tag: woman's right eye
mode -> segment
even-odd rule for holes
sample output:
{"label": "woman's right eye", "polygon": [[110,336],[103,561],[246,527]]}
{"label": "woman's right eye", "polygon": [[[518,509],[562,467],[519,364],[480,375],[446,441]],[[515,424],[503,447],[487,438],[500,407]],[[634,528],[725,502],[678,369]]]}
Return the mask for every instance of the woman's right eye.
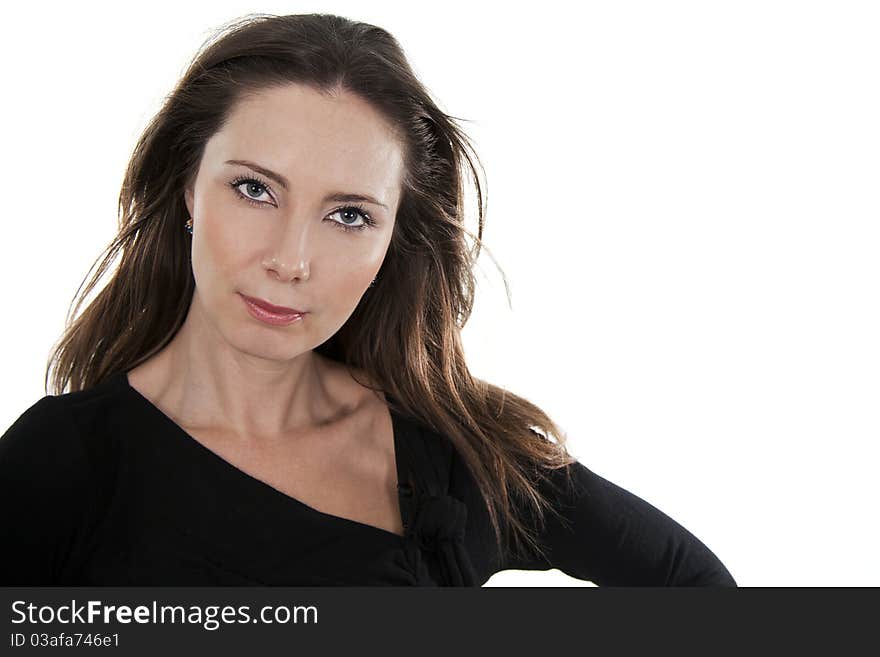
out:
{"label": "woman's right eye", "polygon": [[272,195],[268,195],[268,187],[263,183],[252,178],[240,178],[231,182],[230,185],[241,198],[256,206],[264,205],[268,203],[272,205],[268,200],[261,200],[257,197],[267,194],[270,200]]}

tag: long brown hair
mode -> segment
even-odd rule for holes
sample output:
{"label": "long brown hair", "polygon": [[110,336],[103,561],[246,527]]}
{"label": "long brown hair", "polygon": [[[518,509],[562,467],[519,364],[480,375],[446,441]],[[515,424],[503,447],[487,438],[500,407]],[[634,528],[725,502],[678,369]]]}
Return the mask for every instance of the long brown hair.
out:
{"label": "long brown hair", "polygon": [[[76,293],[73,317],[120,251],[121,261],[108,283],[73,322],[68,314],[63,337],[53,346],[45,381],[54,361],[53,395],[92,387],[118,371],[131,369],[165,347],[183,324],[194,293],[190,238],[182,226],[188,215],[182,190],[195,179],[205,143],[221,127],[235,104],[246,96],[274,86],[299,82],[323,93],[342,88],[362,97],[394,125],[405,141],[403,189],[390,245],[374,286],[369,288],[344,326],[315,351],[364,372],[395,400],[394,409],[450,439],[467,465],[487,505],[498,547],[520,555],[529,547],[543,553],[525,513],[542,524],[545,510],[555,510],[537,488],[540,481],[552,481],[545,470],[562,468],[573,461],[565,446],[566,436],[547,414],[524,398],[472,376],[465,362],[460,334],[472,311],[475,286],[473,267],[481,249],[485,202],[476,163],[483,169],[469,139],[452,116],[442,113],[413,73],[395,37],[379,27],[328,14],[289,15],[250,14],[223,27],[205,42],[134,148],[119,195],[119,232],[95,263],[99,266],[83,291]],[[464,227],[465,175],[476,188],[478,231],[476,237]]]}

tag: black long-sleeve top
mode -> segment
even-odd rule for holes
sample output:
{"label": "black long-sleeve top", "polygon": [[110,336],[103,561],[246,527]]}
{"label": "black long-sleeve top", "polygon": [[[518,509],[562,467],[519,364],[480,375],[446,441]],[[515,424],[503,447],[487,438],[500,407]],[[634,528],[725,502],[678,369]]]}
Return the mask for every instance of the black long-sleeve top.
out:
{"label": "black long-sleeve top", "polygon": [[367,586],[372,585],[482,585],[496,572],[508,569],[541,570],[556,568],[570,576],[602,586],[705,585],[737,586],[732,576],[718,558],[688,530],[650,504],[576,462],[570,465],[575,491],[558,486],[544,489],[563,517],[549,514],[540,536],[544,557],[514,559],[498,553],[484,501],[451,441],[392,411],[399,491],[405,535],[319,511],[240,470],[197,441],[131,386],[123,371],[83,391],[43,397],[20,415],[0,439],[0,585],[203,585]]}

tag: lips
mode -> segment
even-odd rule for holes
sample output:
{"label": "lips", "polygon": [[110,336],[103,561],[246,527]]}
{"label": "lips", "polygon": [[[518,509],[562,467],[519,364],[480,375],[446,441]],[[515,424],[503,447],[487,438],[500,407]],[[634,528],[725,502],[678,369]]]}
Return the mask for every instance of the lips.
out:
{"label": "lips", "polygon": [[301,314],[305,314],[306,311],[282,306],[278,306],[261,299],[248,296],[240,293],[248,301],[270,313],[282,315]]}

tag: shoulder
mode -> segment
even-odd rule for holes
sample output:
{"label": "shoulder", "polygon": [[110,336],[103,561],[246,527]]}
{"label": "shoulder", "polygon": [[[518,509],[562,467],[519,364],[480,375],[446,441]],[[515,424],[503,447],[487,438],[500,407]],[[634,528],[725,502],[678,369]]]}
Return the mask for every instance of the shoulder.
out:
{"label": "shoulder", "polygon": [[77,428],[64,401],[58,396],[49,395],[40,399],[25,410],[0,437],[0,498],[17,500],[15,505],[5,505],[4,514],[12,513],[14,506],[23,515],[16,524],[23,526],[27,519],[48,514],[60,514],[70,503],[88,497],[92,485],[91,474],[92,470]]}
{"label": "shoulder", "polygon": [[106,454],[106,444],[114,433],[110,427],[119,425],[117,418],[124,410],[118,387],[111,378],[96,386],[80,391],[44,396],[22,412],[0,437],[0,469],[4,478],[19,480],[23,486],[25,479],[35,486],[42,482],[57,488],[94,474],[95,454]]}
{"label": "shoulder", "polygon": [[96,504],[94,471],[69,405],[69,397],[46,395],[27,408],[0,437],[0,499],[15,501],[0,505],[0,526],[4,527],[3,559],[0,565],[0,582],[32,586],[58,582],[66,563],[68,550],[87,524],[86,520]]}
{"label": "shoulder", "polygon": [[56,489],[64,489],[83,477],[88,464],[78,429],[70,412],[69,406],[61,396],[46,395],[22,412],[0,437],[0,477],[5,485],[17,485],[35,488],[50,486]]}
{"label": "shoulder", "polygon": [[39,454],[47,447],[53,447],[60,435],[67,433],[72,428],[66,405],[58,396],[46,395],[31,405],[21,413],[0,437],[0,460]]}
{"label": "shoulder", "polygon": [[44,396],[23,411],[0,437],[0,486],[4,495],[12,495],[19,499],[29,497],[36,503],[42,499],[48,506],[67,496],[82,499],[93,494],[105,479],[111,479],[119,451],[117,443],[125,432],[118,430],[131,420],[127,399],[117,377],[111,377],[100,384],[80,391]]}

